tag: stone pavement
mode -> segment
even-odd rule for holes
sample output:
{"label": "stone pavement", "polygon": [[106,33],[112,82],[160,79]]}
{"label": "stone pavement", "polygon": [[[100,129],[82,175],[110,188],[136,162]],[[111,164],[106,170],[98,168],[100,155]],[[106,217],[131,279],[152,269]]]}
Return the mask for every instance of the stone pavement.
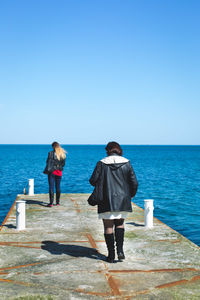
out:
{"label": "stone pavement", "polygon": [[97,218],[96,207],[92,207],[87,204],[88,194],[61,194],[61,206],[49,208],[45,206],[48,202],[48,194],[30,196],[18,195],[17,200],[26,199],[26,231],[16,231],[15,202],[0,229],[0,299],[63,299],[149,299],[200,299],[200,248],[158,220],[154,218],[154,229],[144,229],[144,211],[133,203],[133,211],[126,220],[125,225],[126,229],[124,246],[126,258],[125,262],[117,262],[111,265],[105,261],[107,253],[106,246],[104,241],[102,221]]}

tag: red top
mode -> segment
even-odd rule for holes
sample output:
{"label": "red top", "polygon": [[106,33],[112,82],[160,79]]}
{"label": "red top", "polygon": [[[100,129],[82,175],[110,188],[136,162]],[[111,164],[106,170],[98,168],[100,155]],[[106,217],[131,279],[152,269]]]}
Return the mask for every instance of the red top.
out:
{"label": "red top", "polygon": [[59,176],[62,176],[62,171],[60,170],[54,170],[56,171],[52,172],[52,174]]}

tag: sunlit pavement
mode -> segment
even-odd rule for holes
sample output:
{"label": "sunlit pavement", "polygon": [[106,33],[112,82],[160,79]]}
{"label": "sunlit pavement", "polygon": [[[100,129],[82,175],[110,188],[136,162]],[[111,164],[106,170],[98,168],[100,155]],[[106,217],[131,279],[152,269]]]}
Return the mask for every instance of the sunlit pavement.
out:
{"label": "sunlit pavement", "polygon": [[18,195],[17,200],[26,200],[26,229],[22,231],[16,231],[16,212],[14,203],[0,230],[0,299],[15,299],[21,296],[32,296],[53,299],[168,299],[200,299],[200,248],[158,220],[154,218],[154,226],[151,230],[144,227],[144,211],[133,203],[133,211],[126,220],[125,225],[126,230],[124,247],[126,259],[122,262],[117,261],[113,264],[109,264],[105,260],[107,253],[106,246],[104,241],[102,221],[97,218],[96,207],[89,206],[87,202],[88,194],[61,194],[61,206],[46,207],[48,200],[48,194],[30,196]]}

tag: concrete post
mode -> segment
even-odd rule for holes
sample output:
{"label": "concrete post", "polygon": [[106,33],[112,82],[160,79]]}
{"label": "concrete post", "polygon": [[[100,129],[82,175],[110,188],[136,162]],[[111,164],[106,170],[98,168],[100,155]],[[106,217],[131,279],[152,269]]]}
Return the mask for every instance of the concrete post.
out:
{"label": "concrete post", "polygon": [[19,230],[24,230],[25,228],[25,201],[19,200],[17,201],[16,202],[16,229]]}
{"label": "concrete post", "polygon": [[151,199],[145,199],[144,202],[144,209],[145,207],[144,214],[145,218],[144,218],[145,223],[145,227],[148,228],[152,228],[153,226],[153,212],[154,208],[153,205],[153,200]]}
{"label": "concrete post", "polygon": [[29,196],[33,196],[34,194],[34,179],[29,179],[29,189],[28,194]]}

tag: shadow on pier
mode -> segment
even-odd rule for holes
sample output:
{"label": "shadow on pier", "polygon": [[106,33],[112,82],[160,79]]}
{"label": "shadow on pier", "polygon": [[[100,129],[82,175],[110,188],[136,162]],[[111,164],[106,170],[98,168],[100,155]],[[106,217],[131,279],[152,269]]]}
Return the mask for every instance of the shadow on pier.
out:
{"label": "shadow on pier", "polygon": [[133,222],[127,222],[126,224],[132,225],[136,227],[144,227],[144,225],[142,224],[137,223]]}
{"label": "shadow on pier", "polygon": [[54,255],[60,255],[64,254],[69,255],[75,257],[85,257],[93,259],[103,260],[104,261],[106,260],[106,256],[105,256],[101,254],[95,249],[87,247],[75,245],[72,245],[68,244],[69,245],[62,244],[52,241],[42,241],[42,246],[40,247],[44,250],[45,250]]}
{"label": "shadow on pier", "polygon": [[32,200],[30,199],[31,200],[26,200],[26,204],[31,205],[38,205],[46,207],[48,203],[41,201]]}

